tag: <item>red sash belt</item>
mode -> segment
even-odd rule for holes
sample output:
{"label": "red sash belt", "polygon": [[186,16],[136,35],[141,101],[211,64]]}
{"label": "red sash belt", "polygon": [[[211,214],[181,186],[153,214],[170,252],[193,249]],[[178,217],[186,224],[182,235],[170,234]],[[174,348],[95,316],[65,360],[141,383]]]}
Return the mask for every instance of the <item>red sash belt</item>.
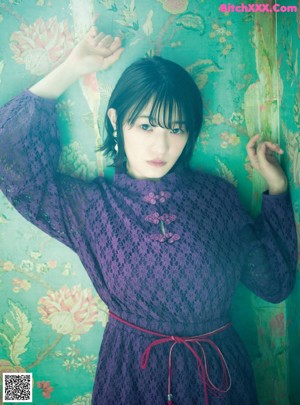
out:
{"label": "red sash belt", "polygon": [[[149,334],[161,337],[160,339],[156,339],[148,345],[143,354],[141,360],[141,368],[145,369],[147,366],[151,350],[154,346],[172,341],[174,342],[171,347],[169,352],[168,373],[168,396],[167,405],[174,405],[172,400],[171,387],[172,357],[172,353],[174,346],[178,343],[183,343],[196,359],[198,368],[197,372],[203,384],[205,400],[205,405],[209,405],[208,398],[208,391],[215,396],[221,396],[225,393],[228,392],[231,386],[231,376],[227,364],[221,351],[217,345],[209,337],[227,329],[231,326],[231,322],[215,330],[201,335],[189,337],[184,337],[172,336],[163,334],[142,328],[129,322],[124,320],[113,313],[109,310],[109,315],[114,318],[130,327]],[[208,343],[215,351],[219,358],[222,369],[222,382],[220,387],[215,386],[211,380],[208,373],[208,363],[202,343]],[[192,347],[190,343],[195,343],[199,346],[202,356],[198,354],[196,350]]]}

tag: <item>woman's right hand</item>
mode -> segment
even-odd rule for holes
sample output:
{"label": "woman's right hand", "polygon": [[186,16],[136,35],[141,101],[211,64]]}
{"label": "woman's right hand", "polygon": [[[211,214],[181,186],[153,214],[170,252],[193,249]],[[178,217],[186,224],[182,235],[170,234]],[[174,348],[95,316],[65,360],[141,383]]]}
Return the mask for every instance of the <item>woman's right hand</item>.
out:
{"label": "woman's right hand", "polygon": [[78,44],[74,48],[64,63],[75,69],[79,77],[88,74],[107,69],[109,67],[117,61],[124,50],[121,46],[121,39],[118,37],[113,38],[112,36],[104,34],[103,32],[98,33],[96,27],[92,27]]}

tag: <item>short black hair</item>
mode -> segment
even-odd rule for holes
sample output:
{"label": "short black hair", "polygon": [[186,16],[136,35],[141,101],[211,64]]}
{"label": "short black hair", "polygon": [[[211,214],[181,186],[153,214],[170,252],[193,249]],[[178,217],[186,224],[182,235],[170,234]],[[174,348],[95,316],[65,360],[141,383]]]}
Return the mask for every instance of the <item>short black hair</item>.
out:
{"label": "short black hair", "polygon": [[[107,135],[105,140],[100,149],[105,155],[114,159],[114,167],[119,168],[123,165],[125,156],[123,132],[122,127],[126,123],[132,126],[142,110],[146,107],[150,100],[153,102],[149,118],[150,124],[154,123],[165,128],[172,128],[172,116],[176,110],[177,120],[184,122],[188,136],[188,141],[176,164],[179,163],[183,166],[188,167],[203,120],[203,106],[201,94],[196,84],[187,71],[177,64],[158,56],[139,59],[128,67],[123,73],[117,83],[112,93],[106,110],[105,123]],[[117,132],[118,154],[114,151],[115,144],[113,133],[114,129],[107,114],[110,108],[115,109],[117,114],[116,128]]]}

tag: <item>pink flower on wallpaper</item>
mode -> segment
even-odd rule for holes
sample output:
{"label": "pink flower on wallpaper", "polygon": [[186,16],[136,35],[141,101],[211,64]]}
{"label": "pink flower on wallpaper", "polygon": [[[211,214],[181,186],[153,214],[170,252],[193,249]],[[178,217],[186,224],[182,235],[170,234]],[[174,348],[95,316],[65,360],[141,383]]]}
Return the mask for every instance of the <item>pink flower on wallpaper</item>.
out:
{"label": "pink flower on wallpaper", "polygon": [[2,266],[2,270],[9,272],[13,270],[14,269],[14,265],[11,261],[7,261],[5,262],[4,262]]}
{"label": "pink flower on wallpaper", "polygon": [[49,260],[47,263],[48,268],[53,269],[57,267],[57,261],[53,260]]}
{"label": "pink flower on wallpaper", "polygon": [[53,390],[55,389],[51,386],[49,381],[38,381],[37,383],[37,387],[40,389],[42,389],[42,394],[45,398],[49,399],[50,397],[51,392],[55,391]]}
{"label": "pink flower on wallpaper", "polygon": [[99,316],[97,304],[97,300],[92,296],[90,288],[82,290],[80,286],[75,286],[71,288],[65,286],[57,291],[48,291],[47,296],[41,298],[38,303],[38,312],[42,315],[41,319],[44,323],[50,325],[58,333],[65,335],[70,335],[70,340],[75,341],[80,339],[80,335],[87,333],[97,320]]}
{"label": "pink flower on wallpaper", "polygon": [[31,283],[26,280],[21,279],[17,278],[13,278],[12,281],[13,287],[13,291],[16,293],[18,293],[23,290],[24,291],[28,291],[31,287]]}
{"label": "pink flower on wallpaper", "polygon": [[178,14],[183,13],[187,9],[189,2],[189,0],[158,0],[163,4],[163,8],[168,12],[172,14]]}
{"label": "pink flower on wallpaper", "polygon": [[26,70],[30,71],[30,73],[38,76],[47,74],[52,69],[63,61],[70,52],[74,45],[73,37],[69,30],[67,21],[58,22],[56,16],[45,21],[42,19],[38,19],[31,25],[21,24],[20,30],[13,33],[10,39],[10,47],[14,54],[13,59],[20,64],[25,64]]}

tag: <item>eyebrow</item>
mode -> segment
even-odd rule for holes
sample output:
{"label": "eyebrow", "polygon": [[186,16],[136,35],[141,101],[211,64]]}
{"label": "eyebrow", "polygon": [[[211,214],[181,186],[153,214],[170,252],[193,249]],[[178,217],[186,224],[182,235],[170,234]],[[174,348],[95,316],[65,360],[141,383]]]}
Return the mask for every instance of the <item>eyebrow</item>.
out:
{"label": "eyebrow", "polygon": [[[172,124],[184,124],[187,122],[183,121],[172,121]],[[139,118],[145,118],[149,119],[150,117],[151,116],[144,115],[140,115],[136,118],[138,119]]]}

